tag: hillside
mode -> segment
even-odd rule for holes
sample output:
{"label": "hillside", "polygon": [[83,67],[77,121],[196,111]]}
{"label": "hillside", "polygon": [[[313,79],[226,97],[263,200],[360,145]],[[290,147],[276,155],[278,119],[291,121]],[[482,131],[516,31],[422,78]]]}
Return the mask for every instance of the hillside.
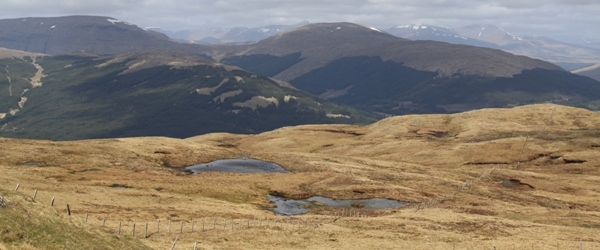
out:
{"label": "hillside", "polygon": [[591,103],[599,99],[595,93],[600,93],[600,83],[591,79],[571,74],[550,63],[493,49],[428,41],[409,41],[369,27],[346,23],[330,23],[309,25],[268,38],[252,45],[238,46],[237,50],[212,56],[224,63],[236,65],[245,69],[289,82],[297,88],[329,100],[372,112],[384,114],[437,113],[449,113],[488,107],[505,107],[544,102],[553,102],[596,109],[598,105]]}
{"label": "hillside", "polygon": [[596,80],[600,81],[600,63],[591,66],[582,68],[575,70],[572,71],[572,74],[573,73],[589,77]]}
{"label": "hillside", "polygon": [[14,58],[0,59],[0,67],[6,69],[6,77],[0,80],[0,98],[0,136],[9,137],[63,140],[116,137],[149,136],[187,137],[212,132],[256,133],[290,125],[321,123],[368,123],[375,120],[356,110],[317,99],[303,92],[282,86],[271,79],[228,66],[221,65],[203,57],[173,52],[159,51],[150,51],[107,57],[72,55]]}
{"label": "hillside", "polygon": [[[103,230],[117,236],[117,222],[123,221],[125,232],[131,233],[131,223],[151,223],[152,235],[145,240],[138,231],[136,238],[153,249],[168,249],[176,236],[179,241],[176,249],[190,247],[197,241],[200,249],[330,249],[334,248],[401,249],[598,249],[600,245],[597,235],[600,224],[600,173],[599,168],[600,114],[588,110],[556,105],[532,105],[509,109],[485,109],[449,115],[412,115],[391,117],[367,126],[335,125],[307,125],[283,128],[255,135],[209,134],[185,139],[149,137],[59,142],[12,139],[0,139],[0,190],[13,203],[15,184],[21,184],[18,193],[29,195],[38,190],[37,203],[21,202],[26,211],[47,205],[50,198],[56,197],[56,210],[63,214],[66,202],[73,208],[73,220],[82,222],[87,213],[90,221],[81,230]],[[317,195],[339,199],[386,198],[412,203],[405,207],[371,211],[360,207],[336,208],[317,207],[306,214],[294,216],[275,216],[265,194],[276,194],[289,198],[299,198]],[[185,166],[227,158],[238,158],[242,156],[277,163],[292,173],[245,174],[212,172],[192,175],[179,171]],[[9,245],[18,245],[29,240],[29,233]],[[7,245],[5,231],[0,231],[1,244]],[[165,230],[169,219],[174,225],[170,234]],[[191,232],[192,220],[196,222],[196,232]],[[102,219],[107,217],[106,226],[102,226]],[[160,232],[155,232],[160,218]],[[184,233],[179,233],[181,220]],[[30,218],[36,218],[37,213],[31,213]]]}
{"label": "hillside", "polygon": [[5,206],[0,208],[0,249],[108,249],[150,249],[138,240],[131,237],[123,236],[117,236],[108,231],[88,226],[76,219],[70,218],[64,214],[35,202],[31,198],[21,194],[0,188],[0,196],[2,196],[5,202]]}

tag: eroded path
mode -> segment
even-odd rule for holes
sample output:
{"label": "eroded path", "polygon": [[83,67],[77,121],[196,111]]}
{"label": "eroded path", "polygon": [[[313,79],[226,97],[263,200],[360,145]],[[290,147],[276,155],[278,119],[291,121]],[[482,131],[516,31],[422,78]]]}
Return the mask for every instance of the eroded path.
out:
{"label": "eroded path", "polygon": [[12,81],[9,75],[10,73],[8,65],[5,66],[6,75],[8,82],[8,86],[9,96],[12,96]]}
{"label": "eroded path", "polygon": [[[32,64],[37,70],[34,76],[31,78],[30,83],[33,88],[42,87],[42,78],[46,76],[43,72],[43,67],[36,62],[37,57],[33,57]],[[9,109],[7,113],[3,113],[0,113],[0,119],[5,118],[7,114],[14,115],[20,111],[24,106],[28,98],[24,95],[31,89],[25,88],[20,95],[21,97],[18,103],[17,103],[19,108],[15,109]],[[9,96],[13,96],[12,89],[12,84],[11,79],[9,75],[9,70],[7,65],[5,69],[6,70],[9,87]]]}
{"label": "eroded path", "polygon": [[40,87],[42,86],[42,82],[41,79],[47,75],[42,74],[44,69],[36,62],[37,57],[33,57],[32,65],[33,63],[33,65],[37,70],[36,74],[32,77],[30,82],[33,88]]}

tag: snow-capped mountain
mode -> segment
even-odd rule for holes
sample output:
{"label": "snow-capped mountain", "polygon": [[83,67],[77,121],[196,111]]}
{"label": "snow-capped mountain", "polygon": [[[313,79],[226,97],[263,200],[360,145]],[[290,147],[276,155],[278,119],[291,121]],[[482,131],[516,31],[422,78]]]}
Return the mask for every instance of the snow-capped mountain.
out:
{"label": "snow-capped mountain", "polygon": [[419,24],[409,24],[407,25],[401,25],[390,28],[386,30],[389,33],[396,36],[412,40],[427,40],[440,41],[455,44],[463,44],[484,47],[497,47],[495,44],[476,39],[469,38],[461,35],[451,28],[449,27],[444,27]]}
{"label": "snow-capped mountain", "polygon": [[500,27],[492,25],[470,25],[457,29],[457,33],[462,36],[483,41],[490,43],[495,44],[502,46],[513,44],[520,41],[523,41],[523,37],[518,36],[514,35]]}
{"label": "snow-capped mountain", "polygon": [[492,25],[472,25],[456,29],[429,25],[417,24],[410,25],[399,25],[386,30],[388,33],[404,38],[415,40],[430,40],[439,41],[456,44],[462,44],[499,49],[512,53],[549,61],[559,65],[567,69],[574,69],[600,62],[600,49],[593,46],[595,40],[589,38],[585,45],[576,44],[561,42],[548,38],[516,35],[500,27]]}

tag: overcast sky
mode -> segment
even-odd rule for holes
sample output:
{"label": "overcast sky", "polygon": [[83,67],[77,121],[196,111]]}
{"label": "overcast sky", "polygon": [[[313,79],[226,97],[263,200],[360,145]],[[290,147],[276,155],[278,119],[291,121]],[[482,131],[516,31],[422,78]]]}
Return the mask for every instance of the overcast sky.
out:
{"label": "overcast sky", "polygon": [[143,0],[2,0],[0,8],[0,19],[27,17],[42,17],[72,15],[99,15],[112,17],[135,24],[141,27],[156,26],[166,30],[174,31],[207,27],[256,27],[272,24],[293,24],[305,21],[312,23],[323,22],[352,22],[387,29],[393,26],[405,24],[425,24],[441,26],[459,27],[472,24],[492,24],[500,26],[516,35],[530,35],[554,37],[566,35],[600,37],[600,0],[317,0]]}

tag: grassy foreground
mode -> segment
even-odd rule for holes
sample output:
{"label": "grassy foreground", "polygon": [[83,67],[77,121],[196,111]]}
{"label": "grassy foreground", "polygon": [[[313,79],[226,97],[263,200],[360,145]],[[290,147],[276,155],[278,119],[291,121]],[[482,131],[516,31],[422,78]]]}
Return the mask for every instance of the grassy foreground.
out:
{"label": "grassy foreground", "polygon": [[[3,195],[20,205],[2,209],[4,213],[40,221],[58,218],[88,245],[103,239],[107,247],[140,242],[153,249],[169,249],[174,239],[179,239],[175,249],[192,249],[194,241],[203,249],[495,249],[600,249],[600,153],[600,114],[591,111],[555,105],[533,105],[509,109],[486,109],[451,115],[414,115],[389,118],[368,126],[332,125],[312,125],[288,127],[256,135],[210,134],[184,139],[153,137],[60,142],[10,139],[0,139],[0,185]],[[387,198],[425,205],[375,211],[354,208],[349,210],[360,217],[339,216],[341,210],[323,208],[289,219],[273,215],[266,196],[269,192],[296,198],[318,195],[340,199]],[[225,158],[243,156],[276,162],[293,173],[258,174],[206,173],[191,176],[180,171],[184,166]],[[14,246],[44,249],[49,247],[36,245],[38,225],[33,223],[18,237],[4,230],[0,231],[0,249]],[[65,219],[65,204],[70,204],[73,215]],[[149,222],[150,236],[144,239],[144,225]],[[36,203],[26,201],[33,193],[38,189]],[[133,223],[137,225],[135,240],[123,235],[132,235]],[[11,192],[18,182],[21,187],[17,193]],[[116,232],[120,221],[122,225],[121,236]],[[52,197],[56,199],[54,207],[48,207]],[[171,233],[167,232],[168,220],[172,222]],[[63,236],[48,236],[60,242]],[[262,221],[262,226],[255,224],[254,217]],[[82,249],[69,244],[67,249]]]}
{"label": "grassy foreground", "polygon": [[33,201],[31,197],[26,197],[22,194],[0,189],[0,194],[4,199],[7,206],[0,208],[0,249],[150,249],[138,240],[131,237],[119,236],[97,227],[90,227],[68,217]]}

